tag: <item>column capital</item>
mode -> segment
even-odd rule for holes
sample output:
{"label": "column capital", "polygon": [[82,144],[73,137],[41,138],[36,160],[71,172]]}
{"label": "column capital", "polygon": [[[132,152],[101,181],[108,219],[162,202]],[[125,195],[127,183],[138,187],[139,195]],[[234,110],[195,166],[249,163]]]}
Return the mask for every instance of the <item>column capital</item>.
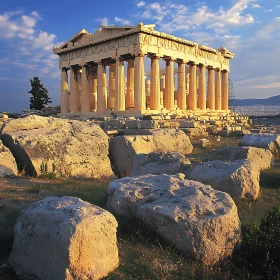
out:
{"label": "column capital", "polygon": [[197,65],[199,66],[197,67],[202,68],[206,68],[206,65],[201,63]]}
{"label": "column capital", "polygon": [[188,63],[189,66],[196,66],[198,64],[194,63],[196,62],[190,61]]}
{"label": "column capital", "polygon": [[163,60],[173,62],[176,60],[174,57],[168,56],[164,56],[166,57],[162,57]]}
{"label": "column capital", "polygon": [[210,66],[210,65],[206,67],[208,71],[210,70],[214,70],[213,66]]}
{"label": "column capital", "polygon": [[219,68],[215,68],[216,73],[217,72],[221,72],[221,69]]}
{"label": "column capital", "polygon": [[139,53],[134,55],[136,56],[134,57],[142,57],[146,56],[146,53]]}
{"label": "column capital", "polygon": [[186,64],[189,62],[187,60],[179,59],[175,60],[176,64],[177,62],[179,66],[181,64]]}
{"label": "column capital", "polygon": [[223,74],[226,73],[228,73],[228,70],[225,70],[225,69],[221,71]]}
{"label": "column capital", "polygon": [[150,54],[147,56],[151,59],[159,59],[162,57],[157,54]]}

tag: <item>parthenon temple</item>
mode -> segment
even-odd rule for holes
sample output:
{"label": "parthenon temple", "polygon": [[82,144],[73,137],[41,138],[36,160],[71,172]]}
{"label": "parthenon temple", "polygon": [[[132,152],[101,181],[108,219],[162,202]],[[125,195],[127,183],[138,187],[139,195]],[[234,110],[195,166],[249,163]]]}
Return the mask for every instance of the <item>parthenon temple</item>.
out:
{"label": "parthenon temple", "polygon": [[83,29],[62,45],[54,48],[54,53],[59,55],[59,67],[61,71],[61,113],[67,115],[82,115],[105,116],[113,113],[119,116],[139,116],[162,113],[180,113],[198,111],[205,112],[209,111],[222,112],[228,112],[228,75],[230,68],[230,61],[235,55],[223,47],[218,50],[161,32],[155,31],[155,25],[145,25],[141,23],[136,26],[100,26],[99,30],[92,34]]}

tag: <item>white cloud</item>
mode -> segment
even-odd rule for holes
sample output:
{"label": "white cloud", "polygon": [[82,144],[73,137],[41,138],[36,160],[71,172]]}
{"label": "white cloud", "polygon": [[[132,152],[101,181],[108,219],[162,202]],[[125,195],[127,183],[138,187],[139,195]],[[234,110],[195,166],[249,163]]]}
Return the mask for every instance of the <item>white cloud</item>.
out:
{"label": "white cloud", "polygon": [[36,24],[37,18],[36,18],[29,16],[23,15],[22,18],[22,20],[25,26],[30,27],[34,27]]}
{"label": "white cloud", "polygon": [[139,7],[139,8],[144,6],[147,4],[143,1],[141,1],[137,3],[137,7]]}
{"label": "white cloud", "polygon": [[265,9],[264,12],[273,12],[273,9]]}
{"label": "white cloud", "polygon": [[54,34],[50,34],[44,31],[40,31],[40,32],[36,38],[34,38],[33,44],[33,48],[36,49],[42,49],[46,51],[52,51],[52,50],[54,46],[54,41],[56,37]]}
{"label": "white cloud", "polygon": [[251,8],[260,8],[262,7],[258,4],[252,4]]}
{"label": "white cloud", "polygon": [[271,21],[265,25],[260,29],[258,31],[256,34],[258,37],[267,38],[273,36],[275,32],[280,31],[280,17],[276,17],[278,18],[275,18]]}
{"label": "white cloud", "polygon": [[261,89],[266,89],[279,88],[280,90],[280,82],[278,82],[274,83],[266,84],[253,86],[250,88]]}
{"label": "white cloud", "polygon": [[123,25],[131,25],[130,21],[128,20],[123,19],[118,17],[115,17],[114,20],[119,23]]}
{"label": "white cloud", "polygon": [[109,19],[106,17],[102,18],[98,20],[101,22],[101,25],[109,25]]}

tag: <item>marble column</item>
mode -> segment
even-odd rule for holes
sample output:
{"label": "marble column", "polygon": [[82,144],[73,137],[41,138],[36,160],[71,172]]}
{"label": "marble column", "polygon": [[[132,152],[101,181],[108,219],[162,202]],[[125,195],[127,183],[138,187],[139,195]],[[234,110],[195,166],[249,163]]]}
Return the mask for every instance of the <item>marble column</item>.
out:
{"label": "marble column", "polygon": [[66,68],[62,68],[61,71],[61,92],[60,99],[61,109],[61,113],[64,114],[69,112],[68,92],[68,77],[67,70]]}
{"label": "marble column", "polygon": [[115,101],[115,64],[111,64],[109,67],[109,90],[108,105],[108,109],[114,109]]}
{"label": "marble column", "polygon": [[228,72],[229,71],[226,70],[222,71],[222,110],[228,110]]}
{"label": "marble column", "polygon": [[115,111],[124,111],[125,109],[125,94],[124,89],[125,91],[124,84],[124,64],[122,60],[118,57],[119,58],[116,58],[115,77],[115,105],[114,107]]}
{"label": "marble column", "polygon": [[201,110],[206,110],[206,69],[205,65],[200,65],[199,83],[198,90],[198,108]]}
{"label": "marble column", "polygon": [[189,66],[190,70],[189,83],[189,99],[188,97],[189,105],[189,109],[195,111],[197,110],[197,87],[196,83],[197,79],[196,74],[197,76],[196,69],[196,63],[195,65],[194,63]]}
{"label": "marble column", "polygon": [[95,112],[96,112],[97,108],[97,84],[98,86],[97,79],[97,73],[93,75],[93,91],[92,98],[93,96],[92,111]]}
{"label": "marble column", "polygon": [[182,110],[186,110],[186,62],[184,61],[178,61],[178,98],[177,100],[178,108]]}
{"label": "marble column", "polygon": [[215,110],[215,91],[214,76],[214,72],[215,72],[213,68],[212,67],[208,67],[208,91],[207,104],[207,108],[209,108],[209,110]]}
{"label": "marble column", "polygon": [[101,62],[98,62],[97,75],[97,111],[98,113],[102,113],[106,112],[107,106],[107,96],[106,77],[106,69],[105,65]]}
{"label": "marble column", "polygon": [[154,56],[152,57],[151,58],[151,84],[150,103],[150,109],[153,110],[160,110],[160,73],[159,62],[159,58],[158,56]]}
{"label": "marble column", "polygon": [[134,64],[134,60],[128,60],[127,63],[127,83],[126,100],[126,109],[129,109],[134,107],[134,77],[135,73]]}
{"label": "marble column", "polygon": [[81,112],[90,112],[90,92],[89,77],[88,66],[84,65],[82,67],[81,87],[82,88],[81,105]]}
{"label": "marble column", "polygon": [[79,112],[79,98],[78,87],[77,74],[77,70],[72,68],[70,70],[70,113],[75,113]]}
{"label": "marble column", "polygon": [[141,54],[135,57],[135,62],[134,69],[135,67],[134,80],[134,110],[144,110],[146,109],[146,105],[145,86],[145,81],[144,62],[144,54]]}
{"label": "marble column", "polygon": [[82,93],[82,69],[80,68],[77,72],[77,83],[78,99],[78,104],[79,112],[81,111],[81,107]]}
{"label": "marble column", "polygon": [[215,110],[221,110],[221,73],[220,69],[216,69],[215,72]]}
{"label": "marble column", "polygon": [[165,72],[166,76],[165,85],[164,106],[167,110],[174,110],[174,60],[172,59],[167,59],[166,62],[166,67]]}

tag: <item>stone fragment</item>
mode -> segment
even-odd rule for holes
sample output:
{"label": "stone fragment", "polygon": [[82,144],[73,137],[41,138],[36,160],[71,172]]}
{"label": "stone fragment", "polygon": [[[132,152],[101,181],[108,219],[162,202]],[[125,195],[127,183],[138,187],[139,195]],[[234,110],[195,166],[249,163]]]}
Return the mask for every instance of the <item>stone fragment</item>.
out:
{"label": "stone fragment", "polygon": [[209,160],[223,160],[234,161],[240,159],[247,159],[253,162],[258,166],[260,170],[268,169],[272,167],[274,164],[274,157],[270,151],[265,149],[253,147],[233,147],[227,146],[229,147],[224,147],[217,149],[215,149],[208,153],[207,158]]}
{"label": "stone fragment", "polygon": [[50,280],[99,279],[105,276],[112,271],[118,266],[118,251],[116,243],[116,234],[117,222],[113,215],[101,208],[93,205],[78,198],[70,197],[48,197],[43,200],[33,203],[22,212],[15,226],[15,239],[10,257],[8,261],[17,274],[28,278],[34,275],[43,280]]}
{"label": "stone fragment", "polygon": [[233,162],[226,162],[217,160],[205,162],[196,166],[190,173],[189,178],[206,184],[210,184],[214,189],[219,190],[225,192],[229,194],[233,197],[238,197],[247,198],[251,200],[256,200],[259,196],[260,188],[259,181],[260,175],[260,171],[257,165],[250,161],[245,159],[241,159]]}
{"label": "stone fragment", "polygon": [[276,134],[266,133],[255,133],[253,134],[244,135],[244,136],[241,142],[241,145],[246,146],[250,146],[267,149],[271,151],[275,156],[279,155],[280,151],[279,149],[280,145],[280,135]]}
{"label": "stone fragment", "polygon": [[118,136],[110,141],[110,157],[113,164],[119,176],[128,176],[132,172],[133,163],[137,154],[146,154],[157,151],[164,152],[177,152],[183,154],[188,154],[192,152],[193,147],[188,136],[180,130],[179,131],[173,130],[158,130],[156,131],[152,131],[152,135],[130,135]]}
{"label": "stone fragment", "polygon": [[147,174],[163,174],[161,173],[170,174],[184,173],[189,170],[191,166],[191,162],[184,156],[179,153],[174,153],[176,152],[171,153],[159,152],[154,152],[147,154],[140,154],[136,155],[133,164],[131,176],[139,176]]}
{"label": "stone fragment", "polygon": [[1,140],[0,141],[0,177],[6,177],[13,176],[17,176],[18,172],[17,165],[15,160],[12,154],[9,149],[4,146]]}
{"label": "stone fragment", "polygon": [[1,137],[3,142],[12,152],[16,160],[19,170],[24,170],[28,175],[35,176],[48,172],[53,172],[58,176],[66,176],[90,178],[100,178],[113,176],[110,161],[108,155],[108,146],[109,138],[99,126],[86,122],[48,117],[43,117],[32,115],[25,118],[10,120],[2,127],[2,133]]}
{"label": "stone fragment", "polygon": [[128,177],[113,181],[110,183],[108,191],[109,195],[108,202],[108,207],[118,215],[128,218],[132,218],[136,217],[145,223],[158,234],[173,244],[185,254],[194,258],[208,265],[213,264],[226,257],[232,254],[233,249],[241,240],[240,224],[235,203],[228,194],[214,190],[208,185],[185,179],[183,174],[179,174],[172,176],[163,174],[161,175],[146,175],[139,177]]}

